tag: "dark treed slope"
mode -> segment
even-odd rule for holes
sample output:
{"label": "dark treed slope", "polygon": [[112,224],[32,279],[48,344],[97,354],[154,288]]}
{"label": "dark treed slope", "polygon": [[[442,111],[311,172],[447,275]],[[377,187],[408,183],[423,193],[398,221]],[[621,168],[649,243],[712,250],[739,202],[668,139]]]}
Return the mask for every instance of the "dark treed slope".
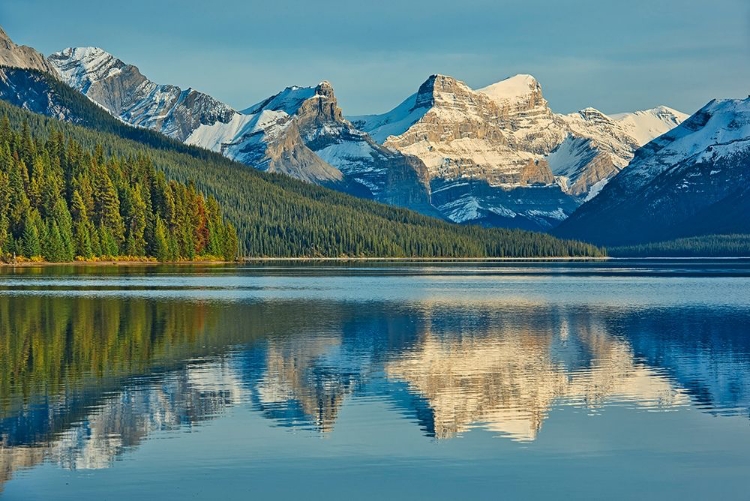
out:
{"label": "dark treed slope", "polygon": [[[84,149],[92,149],[101,143],[105,157],[114,156],[125,158],[147,155],[167,178],[181,182],[193,181],[199,191],[215,197],[220,203],[225,214],[236,225],[240,241],[240,254],[248,256],[312,256],[467,257],[600,256],[602,251],[592,246],[572,241],[562,241],[546,235],[520,231],[483,229],[476,227],[460,227],[411,212],[356,198],[280,175],[261,173],[202,149],[187,146],[156,133],[127,126],[113,118],[80,94],[42,73],[25,70],[5,70],[14,79],[34,77],[48,91],[42,92],[56,108],[70,111],[55,115],[90,128],[84,128],[30,113],[5,103],[0,103],[0,114],[8,117],[15,129],[27,120],[34,137],[47,138],[56,129],[80,143]],[[4,94],[3,99],[33,110],[34,105],[19,94],[12,100],[7,81],[0,89]]]}
{"label": "dark treed slope", "polygon": [[614,257],[750,257],[750,234],[735,234],[731,235],[711,235],[629,246],[609,248],[608,253]]}
{"label": "dark treed slope", "polygon": [[84,150],[76,141],[68,140],[59,132],[52,132],[46,141],[33,140],[30,129],[25,122],[21,132],[13,131],[7,116],[0,119],[0,256],[7,259],[11,256],[31,258],[40,257],[50,262],[66,262],[78,257],[84,258],[125,256],[134,257],[155,257],[164,262],[209,255],[229,259],[236,258],[237,238],[233,226],[224,223],[218,202],[212,198],[206,199],[192,186],[166,180],[165,175],[156,171],[151,160],[144,156],[105,159],[101,147],[92,152]]}

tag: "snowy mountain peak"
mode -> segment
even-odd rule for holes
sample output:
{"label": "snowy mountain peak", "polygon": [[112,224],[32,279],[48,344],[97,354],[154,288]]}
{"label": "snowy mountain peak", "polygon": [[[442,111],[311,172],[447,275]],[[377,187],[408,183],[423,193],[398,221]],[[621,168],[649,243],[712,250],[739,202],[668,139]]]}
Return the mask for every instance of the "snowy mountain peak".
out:
{"label": "snowy mountain peak", "polygon": [[642,146],[653,139],[670,130],[678,125],[688,118],[688,115],[663,105],[652,109],[614,115],[610,116],[631,136]]}
{"label": "snowy mountain peak", "polygon": [[477,91],[487,96],[510,115],[519,113],[536,115],[550,113],[548,104],[544,97],[541,84],[532,75],[520,74],[505,79]]}
{"label": "snowy mountain peak", "polygon": [[676,127],[650,142],[639,150],[631,163],[618,179],[620,185],[635,189],[645,185],[663,172],[682,162],[689,162],[690,164],[715,163],[738,152],[750,149],[750,98],[743,100],[728,99],[712,101]]}
{"label": "snowy mountain peak", "polygon": [[125,65],[123,62],[99,47],[77,47],[64,49],[49,56],[48,60],[57,70],[65,82],[85,93],[92,84],[120,73]]}
{"label": "snowy mountain peak", "polygon": [[49,56],[48,60],[65,83],[76,89],[120,119],[129,124],[157,130],[171,137],[184,141],[199,126],[219,122],[228,123],[236,113],[232,108],[207,95],[191,89],[183,90],[173,85],[160,85],[146,78],[136,66],[125,63],[99,47],[79,47],[65,49]]}
{"label": "snowy mountain peak", "polygon": [[591,107],[587,107],[577,113],[581,118],[589,122],[598,123],[604,123],[609,124],[613,123],[613,120],[602,112],[595,108]]}
{"label": "snowy mountain peak", "polygon": [[281,92],[270,97],[265,100],[245,109],[241,113],[247,115],[255,114],[262,110],[281,111],[289,115],[295,114],[303,102],[315,96],[317,89],[312,87],[291,86],[286,88]]}
{"label": "snowy mountain peak", "polygon": [[[731,155],[737,149],[746,149],[750,143],[750,96],[746,99],[731,99],[713,100],[679,125],[651,142],[639,151],[633,164],[641,164],[641,168],[629,170],[628,175],[638,179],[638,173],[660,171],[662,166],[677,159],[690,158],[698,162],[703,154],[714,159],[724,155]],[[655,157],[659,160],[657,165],[645,161],[650,157]]]}
{"label": "snowy mountain peak", "polygon": [[[742,100],[713,100],[679,125],[649,142],[635,152],[633,160],[601,192],[597,197],[581,207],[561,229],[561,235],[568,237],[585,237],[608,246],[660,240],[715,232],[720,227],[722,233],[745,233],[748,227],[747,218],[750,196],[750,174],[746,166],[750,163],[750,98]],[[668,119],[675,110],[660,108],[629,114],[630,118],[653,121]]]}
{"label": "snowy mountain peak", "polygon": [[528,98],[535,95],[542,96],[542,88],[536,78],[528,74],[518,74],[478,90],[489,97],[497,103],[502,105],[530,99]]}
{"label": "snowy mountain peak", "polygon": [[322,81],[316,87],[309,87],[291,86],[265,100],[243,110],[241,113],[245,115],[253,115],[263,111],[269,111],[282,112],[290,116],[298,113],[305,102],[315,98],[336,101],[334,90],[330,82],[326,81]]}

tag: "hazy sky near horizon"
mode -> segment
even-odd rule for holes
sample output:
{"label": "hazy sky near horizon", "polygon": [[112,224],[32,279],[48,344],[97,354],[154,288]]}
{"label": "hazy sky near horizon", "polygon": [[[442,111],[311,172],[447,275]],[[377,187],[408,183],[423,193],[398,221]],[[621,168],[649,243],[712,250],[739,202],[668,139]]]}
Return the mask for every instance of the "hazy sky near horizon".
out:
{"label": "hazy sky near horizon", "polygon": [[0,24],[16,43],[33,46],[47,55],[69,46],[99,46],[137,67],[152,80],[202,90],[240,110],[291,85],[313,85],[322,80],[331,80],[345,115],[386,112],[414,92],[431,73],[448,74],[477,89],[517,73],[531,73],[541,82],[545,96],[556,112],[571,112],[591,105],[607,113],[643,109],[663,104],[691,113],[714,97],[746,97],[750,92],[750,3],[746,0],[633,0],[626,2],[595,0],[383,0],[368,2],[353,0],[277,0],[273,2],[250,0],[129,0],[123,3],[98,0],[1,0]]}

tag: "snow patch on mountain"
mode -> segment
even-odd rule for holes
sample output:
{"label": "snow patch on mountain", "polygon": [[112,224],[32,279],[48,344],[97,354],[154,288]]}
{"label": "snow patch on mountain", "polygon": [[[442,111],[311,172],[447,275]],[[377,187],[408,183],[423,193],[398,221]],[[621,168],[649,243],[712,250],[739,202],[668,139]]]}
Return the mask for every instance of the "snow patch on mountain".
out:
{"label": "snow patch on mountain", "polygon": [[316,93],[315,87],[308,87],[290,86],[281,92],[242,111],[243,114],[248,115],[256,114],[261,110],[267,110],[280,111],[290,115],[295,114],[303,102],[314,97]]}
{"label": "snow patch on mountain", "polygon": [[660,106],[652,109],[630,113],[624,113],[611,115],[611,118],[615,120],[626,133],[635,139],[641,147],[653,139],[667,132],[687,119],[689,115],[665,106]]}
{"label": "snow patch on mountain", "polygon": [[217,152],[222,152],[224,147],[232,143],[236,138],[267,130],[287,116],[283,111],[276,111],[265,110],[253,115],[235,114],[228,123],[217,122],[210,125],[200,125],[184,142],[188,144],[198,146]]}
{"label": "snow patch on mountain", "polygon": [[121,73],[124,63],[102,49],[97,47],[78,47],[65,49],[50,56],[50,61],[56,68],[63,80],[69,85],[85,94],[93,83],[103,80]]}
{"label": "snow patch on mountain", "polygon": [[405,132],[425,115],[430,108],[425,105],[417,106],[417,100],[418,94],[416,93],[409,97],[393,110],[391,112],[381,115],[372,115],[349,117],[349,120],[357,127],[362,130],[367,131],[374,140],[382,144],[391,136],[399,136]]}
{"label": "snow patch on mountain", "polygon": [[541,87],[539,83],[533,76],[526,74],[519,74],[480,89],[477,91],[486,95],[498,104],[503,105],[509,104],[514,105],[520,104],[527,105],[530,96],[536,93],[541,93]]}

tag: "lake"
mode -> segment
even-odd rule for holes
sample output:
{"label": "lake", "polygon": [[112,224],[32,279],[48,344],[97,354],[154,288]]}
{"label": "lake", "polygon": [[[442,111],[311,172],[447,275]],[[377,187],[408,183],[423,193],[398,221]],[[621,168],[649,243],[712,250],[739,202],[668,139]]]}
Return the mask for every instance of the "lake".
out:
{"label": "lake", "polygon": [[0,272],[0,486],[2,499],[216,499],[227,500],[257,498],[322,500],[421,499],[750,499],[750,260],[615,260],[587,262],[399,263],[270,263],[251,266],[2,268]]}

